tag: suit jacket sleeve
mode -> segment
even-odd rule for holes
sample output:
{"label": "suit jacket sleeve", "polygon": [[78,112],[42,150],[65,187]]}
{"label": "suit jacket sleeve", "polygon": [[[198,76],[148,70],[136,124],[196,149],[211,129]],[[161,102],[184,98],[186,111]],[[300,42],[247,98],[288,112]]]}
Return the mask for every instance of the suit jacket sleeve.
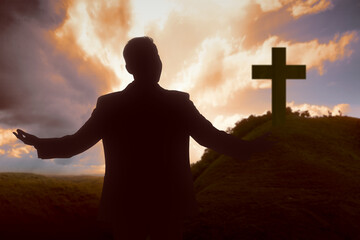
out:
{"label": "suit jacket sleeve", "polygon": [[83,126],[75,133],[71,135],[67,135],[59,138],[41,138],[38,144],[35,145],[36,150],[37,148],[38,157],[43,159],[58,158],[69,158],[84,151],[88,149],[95,144],[102,138],[101,133],[101,127],[102,123],[101,121],[100,106],[99,108],[101,98],[99,98],[96,107],[93,111],[91,116]]}
{"label": "suit jacket sleeve", "polygon": [[251,150],[251,144],[247,141],[238,138],[223,131],[221,131],[214,127],[205,117],[201,115],[192,102],[188,99],[187,109],[188,115],[187,120],[191,136],[201,145],[214,150],[220,153],[236,158],[242,158],[247,157],[247,153]]}

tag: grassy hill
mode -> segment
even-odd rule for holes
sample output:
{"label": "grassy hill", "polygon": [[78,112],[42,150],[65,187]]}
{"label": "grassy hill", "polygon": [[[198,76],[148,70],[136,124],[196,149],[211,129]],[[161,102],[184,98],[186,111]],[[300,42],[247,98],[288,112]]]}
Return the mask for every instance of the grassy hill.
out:
{"label": "grassy hill", "polygon": [[[334,239],[360,239],[360,119],[345,117],[306,118],[290,113],[284,128],[271,128],[271,114],[259,117],[251,117],[238,123],[231,131],[234,135],[250,140],[262,138],[262,142],[273,146],[267,149],[261,149],[247,160],[236,160],[219,154],[208,149],[200,161],[192,166],[195,189],[200,208],[200,214],[194,219],[187,221],[184,239]],[[102,178],[81,176],[65,177],[55,177],[18,173],[0,173],[0,239],[15,239],[25,236],[34,236],[38,239],[111,239],[105,228],[96,225],[97,205],[100,197]]]}
{"label": "grassy hill", "polygon": [[261,150],[246,161],[237,161],[209,150],[203,157],[201,161],[193,165],[195,190],[201,207],[201,212],[195,221],[188,223],[188,230],[187,239],[360,239],[360,119],[341,117],[304,118],[293,114],[288,117],[285,127],[275,129],[271,128],[270,116],[254,117],[238,124],[232,131],[235,135],[248,139],[254,139],[266,133],[265,142],[273,143],[273,147],[265,151]]}

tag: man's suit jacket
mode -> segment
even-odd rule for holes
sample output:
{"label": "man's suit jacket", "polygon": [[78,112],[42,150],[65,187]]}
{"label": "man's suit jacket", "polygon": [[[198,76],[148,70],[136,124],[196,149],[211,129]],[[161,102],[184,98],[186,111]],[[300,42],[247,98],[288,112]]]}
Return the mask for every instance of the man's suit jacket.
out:
{"label": "man's suit jacket", "polygon": [[157,85],[145,87],[133,81],[125,90],[99,97],[96,107],[88,121],[74,134],[58,138],[41,139],[37,147],[39,158],[67,158],[82,152],[89,148],[102,139],[104,150],[106,167],[100,209],[100,217],[105,220],[112,221],[120,221],[130,215],[153,214],[164,212],[172,212],[179,215],[190,215],[196,212],[196,203],[193,191],[192,179],[189,160],[189,135],[202,145],[232,156],[239,156],[241,152],[240,140],[217,129],[199,113],[191,101],[187,93],[166,90]]}

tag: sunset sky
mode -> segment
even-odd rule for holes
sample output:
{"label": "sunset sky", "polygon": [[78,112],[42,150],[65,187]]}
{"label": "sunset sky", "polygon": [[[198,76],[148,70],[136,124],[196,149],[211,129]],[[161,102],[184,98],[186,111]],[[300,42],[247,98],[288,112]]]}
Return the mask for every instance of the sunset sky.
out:
{"label": "sunset sky", "polygon": [[[132,76],[127,73],[122,55],[123,48],[128,40],[134,37],[146,35],[153,38],[163,63],[163,70],[160,85],[166,88],[188,92],[199,111],[217,127],[224,130],[250,114],[259,115],[271,109],[271,80],[251,80],[251,65],[271,64],[271,47],[287,47],[287,64],[305,64],[307,68],[307,80],[287,80],[287,104],[295,110],[308,110],[313,116],[341,112],[346,116],[360,117],[360,1],[356,0],[188,0],[91,0],[58,1],[38,0],[9,1],[3,0],[0,4],[0,171],[29,172],[51,174],[104,174],[104,160],[101,143],[74,158],[45,160],[38,159],[35,149],[23,144],[13,136],[12,132],[19,128],[41,137],[57,137],[74,133],[89,117],[99,96],[114,91],[122,90],[132,80]],[[198,161],[204,148],[191,141],[191,162]]]}

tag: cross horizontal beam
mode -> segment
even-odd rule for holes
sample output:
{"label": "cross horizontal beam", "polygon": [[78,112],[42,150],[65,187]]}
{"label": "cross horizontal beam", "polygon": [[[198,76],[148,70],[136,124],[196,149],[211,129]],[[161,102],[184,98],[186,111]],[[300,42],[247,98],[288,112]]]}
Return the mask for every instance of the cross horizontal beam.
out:
{"label": "cross horizontal beam", "polygon": [[[272,79],[274,75],[273,70],[273,66],[269,65],[253,65],[252,68],[252,79]],[[284,73],[286,77],[286,79],[306,79],[306,65],[287,65],[284,70]]]}

